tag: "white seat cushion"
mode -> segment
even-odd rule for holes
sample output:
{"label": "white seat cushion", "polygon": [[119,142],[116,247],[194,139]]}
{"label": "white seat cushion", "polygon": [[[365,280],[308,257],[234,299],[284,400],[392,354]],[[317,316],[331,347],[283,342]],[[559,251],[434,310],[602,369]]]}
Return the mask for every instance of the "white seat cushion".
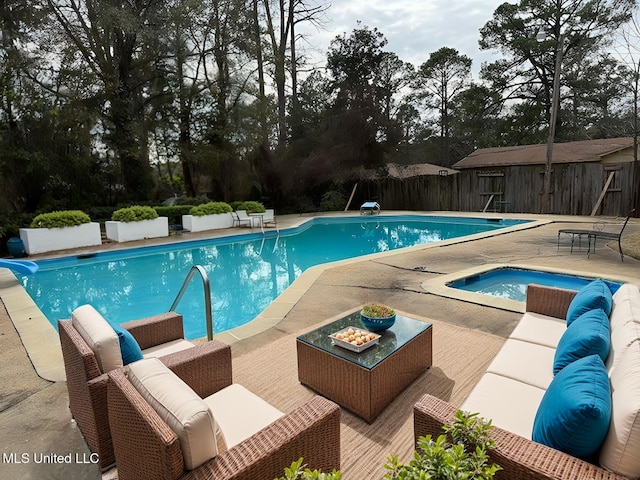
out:
{"label": "white seat cushion", "polygon": [[93,351],[101,371],[105,373],[123,366],[123,362],[118,335],[104,317],[92,306],[87,304],[76,308],[72,313],[71,318],[73,326]]}
{"label": "white seat cushion", "polygon": [[613,296],[613,304],[612,311],[610,315],[611,328],[612,332],[620,326],[630,321],[640,322],[640,292],[637,286],[632,284],[626,283],[619,288],[617,292]]}
{"label": "white seat cushion", "polygon": [[546,390],[492,373],[486,373],[478,383],[460,408],[464,411],[473,413],[477,412],[486,420],[492,419],[492,424],[526,438],[531,439],[534,420],[540,403]]}
{"label": "white seat cushion", "polygon": [[144,358],[156,358],[164,356],[173,353],[185,350],[193,347],[195,345],[187,340],[181,339],[178,339],[162,344],[148,348],[142,351]]}
{"label": "white seat cushion", "polygon": [[556,347],[560,339],[566,330],[566,320],[531,312],[526,312],[521,319],[509,338],[535,343],[549,347],[554,348]]}
{"label": "white seat cushion", "polygon": [[553,366],[555,350],[551,348],[537,344],[517,340],[509,339],[505,343],[492,362],[487,369],[487,372],[492,373],[515,380],[546,390],[553,380]]}
{"label": "white seat cushion", "polygon": [[191,470],[196,468],[215,456],[224,448],[223,436],[210,409],[205,401],[198,396],[190,387],[157,358],[150,358],[141,360],[130,365],[128,376],[130,381],[143,397],[178,436],[186,469]]}
{"label": "white seat cushion", "polygon": [[629,478],[640,478],[640,351],[640,340],[636,340],[627,347],[610,375],[610,379],[612,398],[612,416],[608,433],[601,448],[599,462],[602,467]]}
{"label": "white seat cushion", "polygon": [[207,397],[205,401],[213,413],[224,435],[228,448],[235,446],[283,416],[283,413],[239,384],[233,384]]}

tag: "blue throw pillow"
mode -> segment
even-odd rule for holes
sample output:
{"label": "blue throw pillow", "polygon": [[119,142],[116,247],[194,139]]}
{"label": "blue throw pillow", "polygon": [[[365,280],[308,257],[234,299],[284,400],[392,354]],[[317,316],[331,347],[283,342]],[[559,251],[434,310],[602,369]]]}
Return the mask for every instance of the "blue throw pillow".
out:
{"label": "blue throw pillow", "polygon": [[582,288],[576,295],[571,302],[567,312],[566,322],[568,326],[582,314],[590,310],[601,308],[608,317],[610,315],[613,303],[611,291],[605,282],[599,279],[591,282]]}
{"label": "blue throw pillow", "polygon": [[608,376],[601,358],[597,355],[591,355],[571,363],[557,374],[544,395],[535,417],[532,435],[533,441],[543,444],[579,458],[587,459],[597,451],[607,434],[611,417],[611,394]]}
{"label": "blue throw pillow", "polygon": [[608,356],[611,344],[610,331],[610,322],[608,317],[601,308],[595,310],[591,310],[583,314],[571,323],[560,339],[556,349],[553,368],[554,375],[571,363],[579,359],[589,355],[596,354],[605,362]]}
{"label": "blue throw pillow", "polygon": [[140,346],[129,331],[117,324],[111,324],[112,327],[117,334],[120,344],[121,353],[124,365],[143,359],[143,355]]}

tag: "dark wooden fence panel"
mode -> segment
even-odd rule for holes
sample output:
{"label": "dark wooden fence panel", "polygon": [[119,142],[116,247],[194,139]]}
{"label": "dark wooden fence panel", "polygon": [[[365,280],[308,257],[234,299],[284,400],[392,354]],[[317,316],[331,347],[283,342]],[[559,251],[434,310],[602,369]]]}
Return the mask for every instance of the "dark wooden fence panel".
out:
{"label": "dark wooden fence panel", "polygon": [[[543,184],[543,166],[515,166],[488,170],[463,171],[455,175],[443,176],[424,176],[401,180],[391,178],[370,182],[363,182],[362,189],[377,192],[377,197],[383,208],[389,210],[407,210],[482,211],[492,192],[495,199],[488,209],[520,213],[537,213],[541,211]],[[552,180],[552,213],[574,215],[589,215],[596,204],[611,170],[615,170],[614,178],[596,214],[611,216],[626,216],[630,209],[635,191],[633,181],[638,164],[628,163],[609,167],[599,163],[576,163],[570,164],[554,165]],[[508,202],[501,205],[495,201]]]}

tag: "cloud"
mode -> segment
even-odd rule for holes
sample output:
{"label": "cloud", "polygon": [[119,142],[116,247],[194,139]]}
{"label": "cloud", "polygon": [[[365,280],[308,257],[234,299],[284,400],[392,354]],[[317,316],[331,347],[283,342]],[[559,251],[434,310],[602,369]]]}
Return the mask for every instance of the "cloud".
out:
{"label": "cloud", "polygon": [[492,18],[494,10],[505,0],[398,0],[334,0],[326,13],[327,19],[326,30],[311,30],[307,32],[307,40],[316,50],[315,57],[324,61],[330,42],[337,36],[344,34],[349,35],[358,26],[358,22],[371,28],[377,28],[389,40],[386,50],[395,53],[403,60],[418,66],[427,60],[430,54],[445,46],[457,49],[461,54],[469,56],[474,60],[473,71],[478,72],[482,62],[498,58],[491,52],[480,52],[478,47],[479,29]]}

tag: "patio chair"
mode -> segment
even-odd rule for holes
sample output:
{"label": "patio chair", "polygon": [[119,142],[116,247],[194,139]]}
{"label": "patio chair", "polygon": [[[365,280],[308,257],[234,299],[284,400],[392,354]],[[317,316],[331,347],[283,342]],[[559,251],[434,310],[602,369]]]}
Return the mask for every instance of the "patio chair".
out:
{"label": "patio chair", "polygon": [[[183,383],[158,361],[150,358],[109,373],[108,392],[109,416],[118,470],[119,480],[194,479],[270,480],[280,477],[291,462],[301,457],[309,468],[329,471],[340,468],[340,409],[336,404],[320,396],[316,396],[286,415],[240,385],[229,382],[224,388],[218,378],[219,369],[212,369],[183,376]],[[202,377],[219,387],[216,392],[206,397],[193,392],[190,387],[192,381],[202,381]]]}
{"label": "patio chair", "polygon": [[277,228],[277,223],[274,209],[266,209],[262,218],[262,222],[263,226],[267,226],[271,225]]}
{"label": "patio chair", "polygon": [[239,210],[231,212],[233,217],[233,226],[239,226],[246,225],[253,228],[253,219],[247,215],[246,210]]}
{"label": "patio chair", "polygon": [[624,259],[623,251],[621,245],[621,238],[624,231],[628,223],[631,216],[636,209],[632,209],[627,216],[621,229],[619,232],[611,232],[595,230],[590,231],[588,235],[589,242],[588,257],[591,252],[591,240],[593,240],[593,252],[595,253],[596,242],[597,238],[602,238],[608,240],[617,240],[618,244],[619,251],[621,258],[622,263]]}
{"label": "patio chair", "polygon": [[[121,367],[123,363],[118,337],[113,335],[113,330],[105,319],[88,304],[75,309],[70,320],[59,320],[58,325],[67,382],[70,411],[91,451],[99,455],[99,468],[104,471],[115,463],[115,459],[108,421],[107,404],[107,372]],[[230,359],[230,347],[219,341],[213,341],[195,346],[184,339],[182,315],[171,312],[121,324],[137,342],[144,356],[159,356],[163,362],[180,376],[187,372],[217,369]],[[204,394],[216,386],[202,385],[194,386]]]}

